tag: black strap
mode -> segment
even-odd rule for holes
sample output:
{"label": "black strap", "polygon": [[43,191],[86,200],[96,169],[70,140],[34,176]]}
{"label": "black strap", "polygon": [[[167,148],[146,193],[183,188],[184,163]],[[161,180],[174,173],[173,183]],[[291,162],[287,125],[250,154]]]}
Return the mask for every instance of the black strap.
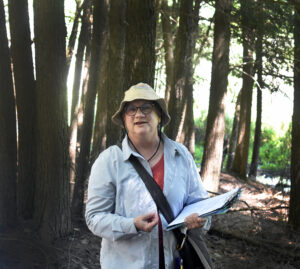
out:
{"label": "black strap", "polygon": [[164,216],[167,222],[169,223],[174,220],[174,216],[170,206],[168,202],[161,189],[154,179],[147,171],[134,155],[131,155],[129,159],[129,160],[132,164],[143,181],[151,195],[157,206],[159,210]]}

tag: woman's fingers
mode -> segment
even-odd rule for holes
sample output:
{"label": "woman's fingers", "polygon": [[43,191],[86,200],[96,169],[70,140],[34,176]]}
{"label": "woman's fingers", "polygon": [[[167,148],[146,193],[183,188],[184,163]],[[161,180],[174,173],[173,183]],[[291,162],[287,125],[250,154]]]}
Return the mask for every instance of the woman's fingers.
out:
{"label": "woman's fingers", "polygon": [[152,212],[150,213],[149,213],[142,215],[139,216],[134,219],[134,223],[137,229],[137,230],[141,230],[147,232],[151,232],[153,228],[158,222],[158,216],[156,212]]}
{"label": "woman's fingers", "polygon": [[198,217],[198,215],[199,214],[195,213],[193,214],[192,214],[187,217],[186,217],[184,222],[186,227],[188,228],[186,229],[192,229],[199,228],[203,226],[205,224],[206,220],[205,218]]}
{"label": "woman's fingers", "polygon": [[150,232],[158,222],[158,216],[155,212],[151,217],[150,215],[150,218],[146,220],[146,231]]}

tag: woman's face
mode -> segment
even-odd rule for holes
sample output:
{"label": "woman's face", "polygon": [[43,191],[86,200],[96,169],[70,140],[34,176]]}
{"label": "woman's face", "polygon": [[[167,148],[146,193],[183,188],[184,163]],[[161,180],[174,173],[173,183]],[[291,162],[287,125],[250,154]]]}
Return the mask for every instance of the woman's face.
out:
{"label": "woman's face", "polygon": [[157,113],[153,102],[144,100],[135,100],[126,104],[124,114],[124,120],[126,128],[128,133],[131,138],[141,138],[146,137],[156,139],[158,134],[157,127],[160,122],[160,118]]}

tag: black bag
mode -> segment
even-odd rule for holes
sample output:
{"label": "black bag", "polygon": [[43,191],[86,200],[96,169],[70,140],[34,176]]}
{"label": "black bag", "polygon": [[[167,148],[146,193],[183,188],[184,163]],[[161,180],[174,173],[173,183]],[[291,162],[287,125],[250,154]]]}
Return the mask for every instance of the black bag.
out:
{"label": "black bag", "polygon": [[[209,269],[213,268],[211,259],[209,254],[205,243],[202,237],[202,232],[201,227],[197,229],[188,230],[186,235],[182,233],[179,229],[172,230],[176,238],[177,242],[177,248],[179,251],[180,256],[183,262],[183,269]],[[142,179],[147,188],[161,213],[163,214],[167,222],[169,223],[174,220],[173,213],[166,198],[157,183],[138,160],[135,156],[131,155],[129,160],[132,164]]]}

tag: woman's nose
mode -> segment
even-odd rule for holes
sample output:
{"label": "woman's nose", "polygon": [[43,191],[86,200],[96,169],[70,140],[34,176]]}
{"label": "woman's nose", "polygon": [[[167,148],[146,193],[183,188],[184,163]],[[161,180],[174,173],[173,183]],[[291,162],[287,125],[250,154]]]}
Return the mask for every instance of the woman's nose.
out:
{"label": "woman's nose", "polygon": [[141,108],[138,108],[135,116],[145,116],[145,115],[141,110]]}

